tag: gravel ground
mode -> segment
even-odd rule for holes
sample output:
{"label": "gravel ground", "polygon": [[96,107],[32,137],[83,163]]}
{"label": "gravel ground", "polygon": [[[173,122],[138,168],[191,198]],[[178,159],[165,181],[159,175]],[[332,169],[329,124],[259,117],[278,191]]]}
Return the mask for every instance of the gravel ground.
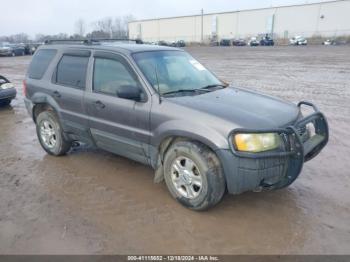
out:
{"label": "gravel ground", "polygon": [[10,107],[0,108],[0,254],[110,254],[114,253],[131,254],[139,253],[184,254],[350,254],[350,141],[348,137],[350,126],[350,46],[327,47],[321,46],[310,47],[238,48],[187,48],[189,52],[223,79],[235,85],[280,97],[292,101],[308,100],[318,105],[328,118],[331,132],[329,145],[317,158],[306,164],[299,179],[287,189],[273,192],[248,193],[238,196],[226,196],[218,206],[207,212],[198,213],[185,209],[171,198],[164,184],[153,184],[153,171],[149,168],[121,157],[97,150],[82,148],[76,149],[66,156],[58,158],[48,156],[41,148],[36,138],[35,127],[24,108],[21,83],[31,57],[0,58],[0,72],[16,84],[19,94]]}

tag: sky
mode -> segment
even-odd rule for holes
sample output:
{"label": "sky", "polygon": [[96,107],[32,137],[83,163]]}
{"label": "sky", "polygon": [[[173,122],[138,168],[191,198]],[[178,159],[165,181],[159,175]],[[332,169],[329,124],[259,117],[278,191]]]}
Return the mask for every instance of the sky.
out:
{"label": "sky", "polygon": [[9,35],[20,33],[25,33],[33,37],[37,34],[51,34],[66,33],[70,34],[75,33],[76,29],[75,23],[79,19],[83,19],[86,23],[88,32],[93,29],[93,22],[105,17],[114,17],[132,14],[137,19],[144,19],[198,14],[203,7],[205,13],[210,13],[224,11],[230,11],[266,7],[328,1],[326,0],[225,0],[120,0],[18,0],[14,1],[8,0],[1,0],[0,31],[0,36]]}

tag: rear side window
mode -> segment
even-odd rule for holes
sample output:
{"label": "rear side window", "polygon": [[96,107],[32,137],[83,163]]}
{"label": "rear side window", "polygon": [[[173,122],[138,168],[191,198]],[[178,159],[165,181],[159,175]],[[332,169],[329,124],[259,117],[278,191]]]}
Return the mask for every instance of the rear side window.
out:
{"label": "rear side window", "polygon": [[86,76],[87,69],[89,57],[82,57],[78,56],[64,55],[60,61],[57,67],[56,78],[56,83],[67,86],[69,86],[81,89],[85,88]]}
{"label": "rear side window", "polygon": [[41,79],[45,73],[50,63],[56,54],[58,50],[48,49],[41,49],[43,50],[38,50],[35,54],[33,58],[29,68],[28,73],[29,78],[34,79]]}

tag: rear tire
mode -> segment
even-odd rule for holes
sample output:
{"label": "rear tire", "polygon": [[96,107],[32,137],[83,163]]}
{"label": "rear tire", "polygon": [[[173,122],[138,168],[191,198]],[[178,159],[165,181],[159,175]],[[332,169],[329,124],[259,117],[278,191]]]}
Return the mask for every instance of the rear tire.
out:
{"label": "rear tire", "polygon": [[51,155],[57,156],[61,156],[66,154],[70,150],[71,146],[71,142],[66,140],[63,134],[63,131],[56,113],[53,111],[42,111],[38,116],[36,120],[36,129],[38,138],[41,145],[46,152]]}
{"label": "rear tire", "polygon": [[172,196],[185,207],[199,211],[205,210],[216,205],[222,198],[226,189],[226,184],[221,164],[215,153],[204,145],[198,142],[180,141],[173,144],[166,153],[164,161],[164,175],[166,184]]}

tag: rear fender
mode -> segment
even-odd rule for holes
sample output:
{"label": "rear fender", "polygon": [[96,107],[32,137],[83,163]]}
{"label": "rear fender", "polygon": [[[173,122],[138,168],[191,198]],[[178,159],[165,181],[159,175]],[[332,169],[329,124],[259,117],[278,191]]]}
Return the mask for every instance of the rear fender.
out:
{"label": "rear fender", "polygon": [[45,104],[53,108],[57,114],[60,120],[61,118],[61,111],[59,106],[57,102],[50,96],[44,93],[37,92],[39,93],[35,93],[30,99],[33,104],[32,116],[35,123],[35,121],[36,121],[34,113],[35,111],[35,106],[39,104]]}

